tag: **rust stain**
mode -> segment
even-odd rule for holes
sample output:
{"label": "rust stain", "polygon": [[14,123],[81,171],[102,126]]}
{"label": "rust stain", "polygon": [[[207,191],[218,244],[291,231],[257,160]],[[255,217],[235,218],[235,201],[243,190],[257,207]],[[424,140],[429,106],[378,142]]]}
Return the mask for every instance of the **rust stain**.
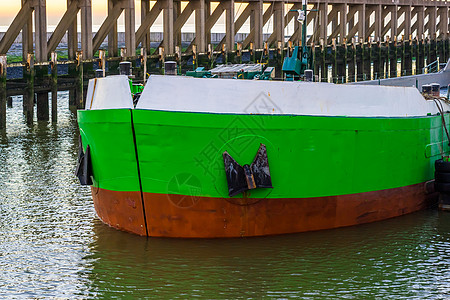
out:
{"label": "rust stain", "polygon": [[[372,222],[394,217],[419,210],[437,202],[435,195],[427,195],[424,189],[424,183],[400,188],[356,194],[313,198],[291,198],[263,199],[241,198],[217,198],[201,197],[201,201],[197,201],[195,208],[175,207],[172,202],[179,197],[185,201],[188,196],[160,194],[144,193],[144,201],[148,232],[150,236],[168,237],[203,238],[254,236],[282,234],[334,228]],[[99,189],[99,193],[93,196],[96,210],[100,218],[106,223],[116,228],[145,236],[145,226],[139,192],[116,192]],[[136,204],[134,208],[124,199],[131,199]]]}

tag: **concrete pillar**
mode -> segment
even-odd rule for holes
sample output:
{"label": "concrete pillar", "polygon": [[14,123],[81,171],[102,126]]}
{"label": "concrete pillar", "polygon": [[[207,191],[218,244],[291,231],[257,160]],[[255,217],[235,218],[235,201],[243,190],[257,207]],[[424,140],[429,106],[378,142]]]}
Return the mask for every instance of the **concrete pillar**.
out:
{"label": "concrete pillar", "polygon": [[47,29],[46,6],[46,0],[37,0],[35,8],[35,49],[36,47],[35,53],[37,62],[41,62],[48,61],[47,52]]}
{"label": "concrete pillar", "polygon": [[197,0],[197,2],[195,8],[195,37],[196,41],[197,51],[202,53],[206,52],[206,48],[205,29],[206,25],[205,24],[206,22],[205,5],[206,7],[205,0]]}
{"label": "concrete pillar", "polygon": [[361,40],[361,38],[364,42],[366,38],[366,31],[365,33],[366,27],[366,4],[360,4],[358,8],[358,39]]}
{"label": "concrete pillar", "polygon": [[275,40],[278,42],[282,42],[283,47],[284,49],[284,44],[285,38],[284,40],[285,24],[285,4],[284,0],[279,2],[275,2],[273,3],[274,7],[273,18],[273,31],[275,34]]}
{"label": "concrete pillar", "polygon": [[[150,1],[148,0],[142,0],[141,3],[141,23],[143,19],[144,20],[149,13],[150,11]],[[145,35],[142,41],[142,45],[141,46],[146,49],[146,50],[149,54],[151,48],[150,31],[151,30],[148,30]]]}
{"label": "concrete pillar", "polygon": [[[111,30],[108,35],[108,56],[111,57],[116,57],[119,55],[118,42],[118,30],[117,21],[115,21],[113,26]],[[117,4],[117,0],[108,0],[108,14],[110,14],[114,6],[116,2]],[[143,3],[147,1],[142,1]]]}
{"label": "concrete pillar", "polygon": [[235,15],[234,4],[234,0],[229,0],[225,2],[224,2],[226,18],[226,38],[225,42],[226,48],[230,50],[234,49],[235,39],[235,21],[234,19]]}
{"label": "concrete pillar", "polygon": [[339,28],[340,42],[341,44],[344,43],[344,39],[346,38],[347,34],[347,18],[348,8],[346,3],[340,5],[339,16],[340,14],[339,21]]}
{"label": "concrete pillar", "polygon": [[92,22],[92,5],[91,0],[80,0],[81,2],[80,9],[81,7],[81,49],[83,53],[83,59],[93,59],[93,45]]}
{"label": "concrete pillar", "polygon": [[393,41],[395,36],[396,39],[398,35],[397,28],[398,30],[398,6],[396,5],[394,5],[390,7],[391,13],[391,23],[390,21],[391,27],[391,37]]}
{"label": "concrete pillar", "polygon": [[[68,44],[68,57],[71,61],[72,60],[76,59],[76,53],[78,50],[78,41],[77,18],[75,18],[73,22],[69,27],[68,32],[67,30]],[[69,6],[70,5],[72,1],[78,1],[76,0],[67,0],[67,6]]]}
{"label": "concrete pillar", "polygon": [[[23,56],[23,61],[25,62],[27,58],[27,54],[30,53],[34,52],[33,49],[33,21],[31,17],[27,20],[27,24],[23,27],[22,32],[22,49],[23,53],[22,58]],[[28,2],[27,0],[22,0],[22,6]]]}
{"label": "concrete pillar", "polygon": [[250,17],[250,28],[255,30],[254,41],[254,48],[259,49],[263,48],[263,2],[264,1],[260,0],[258,1],[249,3],[252,5],[252,13]]}
{"label": "concrete pillar", "polygon": [[163,44],[165,54],[170,54],[174,53],[174,1],[172,0],[165,0],[165,5],[163,11],[163,36],[164,40]]}
{"label": "concrete pillar", "polygon": [[136,37],[135,32],[136,34],[135,25],[135,1],[133,0],[124,0],[126,4],[124,12],[125,14],[125,44],[127,51],[127,55],[130,56],[136,56]]}

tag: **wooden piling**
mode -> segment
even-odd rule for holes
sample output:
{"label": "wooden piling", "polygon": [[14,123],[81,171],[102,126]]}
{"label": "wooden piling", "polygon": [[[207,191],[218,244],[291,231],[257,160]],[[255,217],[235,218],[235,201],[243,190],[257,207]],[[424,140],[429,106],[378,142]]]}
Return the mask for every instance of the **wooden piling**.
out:
{"label": "wooden piling", "polygon": [[83,78],[84,74],[83,67],[83,52],[78,50],[77,55],[77,68],[76,93],[76,105],[79,109],[83,109],[84,107],[84,99],[83,101],[84,93],[84,85]]}
{"label": "wooden piling", "polygon": [[35,78],[34,59],[34,54],[30,52],[27,56],[26,67],[25,66],[24,79],[26,80],[26,84],[25,93],[23,99],[23,112],[25,116],[26,122],[29,126],[33,124],[34,114],[34,82]]}
{"label": "wooden piling", "polygon": [[326,61],[326,55],[327,47],[326,47],[323,39],[320,40],[321,59],[321,81],[326,82],[327,82],[328,76],[328,71]]}
{"label": "wooden piling", "polygon": [[[143,74],[143,83],[145,84],[147,80],[147,52],[146,48],[141,48],[141,58],[140,56],[141,62],[141,66]],[[180,64],[178,60],[179,60],[178,55],[178,51],[177,53],[177,66],[181,65]]]}
{"label": "wooden piling", "polygon": [[38,92],[37,95],[37,120],[40,121],[48,121],[49,119],[49,109],[48,92]]}
{"label": "wooden piling", "polygon": [[6,78],[7,72],[7,56],[5,55],[1,55],[0,58],[0,129],[5,129],[6,127],[6,106],[7,98],[6,100],[7,95],[6,84],[7,76]]}
{"label": "wooden piling", "polygon": [[356,55],[356,81],[362,81],[363,79],[364,70],[363,68],[364,56],[363,45],[361,40],[360,42],[356,44],[356,49],[355,47]]}
{"label": "wooden piling", "polygon": [[390,74],[390,78],[398,77],[397,76],[397,42],[395,37],[394,36],[394,40],[389,43],[389,54]]}
{"label": "wooden piling", "polygon": [[57,54],[56,52],[52,52],[51,55],[51,106],[51,110],[52,122],[55,123],[57,122],[57,99],[58,85]]}
{"label": "wooden piling", "polygon": [[346,45],[347,49],[348,65],[348,82],[355,82],[355,78],[356,58],[356,46],[353,40],[352,39],[352,43]]}
{"label": "wooden piling", "polygon": [[103,77],[107,76],[106,75],[106,54],[105,50],[99,50],[99,70],[100,68],[103,72]]}
{"label": "wooden piling", "polygon": [[362,64],[363,68],[363,80],[371,80],[371,70],[372,54],[372,50],[371,43],[369,42],[364,42],[363,45],[362,52],[363,50],[363,60]]}
{"label": "wooden piling", "polygon": [[423,69],[425,65],[425,52],[423,40],[418,40],[417,43],[417,54],[416,65],[416,74],[421,74],[423,73]]}

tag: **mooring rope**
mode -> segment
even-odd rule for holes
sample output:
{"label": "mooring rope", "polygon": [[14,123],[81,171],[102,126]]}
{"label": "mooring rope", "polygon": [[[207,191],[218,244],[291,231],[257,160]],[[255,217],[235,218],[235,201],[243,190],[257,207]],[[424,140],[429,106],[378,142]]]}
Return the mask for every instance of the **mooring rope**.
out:
{"label": "mooring rope", "polygon": [[[436,105],[436,106],[438,109],[441,117],[442,123],[442,125],[445,131],[448,140],[448,144],[450,147],[450,135],[448,130],[447,127],[444,114],[445,113],[444,110],[443,105],[441,101],[445,102],[448,104],[450,104],[450,102],[447,98],[443,97],[438,97],[438,98],[430,96],[425,94],[424,97],[425,99],[429,100],[429,99],[433,100]],[[443,148],[441,151],[441,155],[443,158]]]}

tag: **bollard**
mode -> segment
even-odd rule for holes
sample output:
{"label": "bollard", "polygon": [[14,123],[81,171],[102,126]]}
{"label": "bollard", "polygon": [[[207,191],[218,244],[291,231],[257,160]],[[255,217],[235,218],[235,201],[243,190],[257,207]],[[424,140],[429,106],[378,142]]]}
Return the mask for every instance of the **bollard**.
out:
{"label": "bollard", "polygon": [[304,71],[304,77],[306,82],[312,82],[313,80],[313,70],[308,69]]}
{"label": "bollard", "polygon": [[25,68],[24,77],[27,83],[25,91],[26,92],[23,98],[23,112],[25,116],[26,122],[29,126],[33,124],[34,112],[34,79],[35,75],[34,68],[34,54],[30,52],[27,56],[26,66]]}
{"label": "bollard", "polygon": [[55,123],[57,122],[57,103],[58,81],[57,60],[57,53],[52,51],[51,56],[51,110],[52,110],[51,114],[52,122]]}
{"label": "bollard", "polygon": [[131,76],[132,74],[132,63],[127,61],[122,61],[124,62],[120,62],[119,67],[120,76],[121,75]]}
{"label": "bollard", "polygon": [[7,93],[6,89],[7,61],[7,56],[5,55],[1,55],[0,58],[0,129],[5,129],[6,127],[6,101]]}
{"label": "bollard", "polygon": [[174,61],[166,61],[165,64],[165,75],[177,75],[177,63]]}
{"label": "bollard", "polygon": [[95,78],[103,78],[104,76],[104,70],[100,69],[97,69],[95,72]]}
{"label": "bollard", "polygon": [[438,98],[440,97],[440,84],[438,83],[432,83],[431,86],[431,93],[433,97]]}

